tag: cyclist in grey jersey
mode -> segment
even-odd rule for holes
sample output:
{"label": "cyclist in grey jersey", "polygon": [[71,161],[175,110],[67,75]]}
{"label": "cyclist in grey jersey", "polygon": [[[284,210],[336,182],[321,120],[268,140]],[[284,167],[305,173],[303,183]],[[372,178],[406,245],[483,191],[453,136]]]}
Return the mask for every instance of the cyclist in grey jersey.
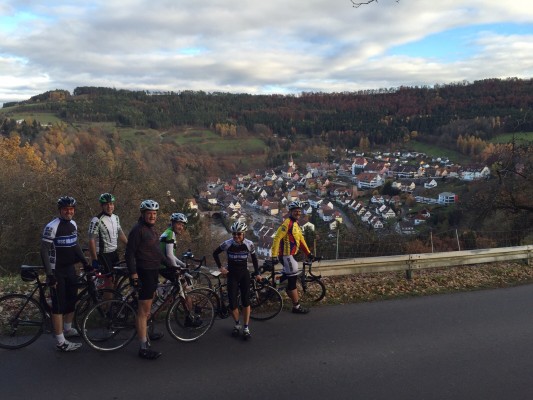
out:
{"label": "cyclist in grey jersey", "polygon": [[115,208],[115,197],[109,193],[103,193],[99,199],[101,205],[102,211],[99,215],[92,218],[89,227],[89,251],[93,266],[94,268],[104,267],[105,272],[110,272],[113,265],[119,263],[119,258],[117,250],[119,239],[125,246],[127,243],[127,238],[121,227],[119,217],[113,213]]}

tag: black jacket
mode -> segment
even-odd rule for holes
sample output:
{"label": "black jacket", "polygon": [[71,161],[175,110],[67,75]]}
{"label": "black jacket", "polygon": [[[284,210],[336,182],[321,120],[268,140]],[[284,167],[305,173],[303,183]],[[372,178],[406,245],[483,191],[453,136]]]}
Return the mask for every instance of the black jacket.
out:
{"label": "black jacket", "polygon": [[171,264],[165,255],[161,251],[159,243],[159,234],[153,225],[146,224],[141,216],[135,226],[133,227],[128,236],[128,242],[126,248],[125,257],[128,269],[131,274],[136,273],[138,268],[154,270],[159,269],[161,264],[170,267]]}

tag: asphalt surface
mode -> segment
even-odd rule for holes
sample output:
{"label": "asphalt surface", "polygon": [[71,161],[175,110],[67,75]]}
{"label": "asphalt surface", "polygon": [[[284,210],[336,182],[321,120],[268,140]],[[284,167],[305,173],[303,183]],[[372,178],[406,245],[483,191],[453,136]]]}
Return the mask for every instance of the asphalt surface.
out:
{"label": "asphalt surface", "polygon": [[85,345],[78,353],[59,353],[54,350],[54,341],[50,335],[44,335],[27,348],[13,351],[0,350],[0,399],[19,399],[159,399],[366,399],[484,399],[533,399],[533,313],[532,309],[533,285],[511,288],[370,303],[315,307],[309,315],[294,315],[285,311],[271,321],[251,323],[253,339],[247,342],[230,337],[231,320],[217,320],[212,330],[196,343],[179,343],[167,335],[153,346],[164,353],[156,362],[137,358],[137,343],[132,343],[125,349],[112,353],[98,353]]}

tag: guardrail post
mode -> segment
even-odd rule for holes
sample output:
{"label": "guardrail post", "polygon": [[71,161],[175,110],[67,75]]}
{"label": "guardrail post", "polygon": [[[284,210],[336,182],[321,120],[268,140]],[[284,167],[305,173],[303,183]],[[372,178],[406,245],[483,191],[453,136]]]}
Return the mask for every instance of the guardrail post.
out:
{"label": "guardrail post", "polygon": [[409,254],[409,258],[407,262],[407,268],[405,272],[406,272],[406,278],[407,280],[411,280],[412,278],[412,269],[413,263],[412,256],[413,255]]}

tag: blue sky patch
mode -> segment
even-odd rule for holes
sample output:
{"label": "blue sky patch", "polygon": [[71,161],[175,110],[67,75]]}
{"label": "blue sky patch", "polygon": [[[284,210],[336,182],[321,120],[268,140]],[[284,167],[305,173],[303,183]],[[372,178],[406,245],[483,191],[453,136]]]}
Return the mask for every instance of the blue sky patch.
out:
{"label": "blue sky patch", "polygon": [[487,25],[480,25],[458,28],[431,35],[424,38],[419,41],[410,43],[392,48],[388,51],[387,55],[429,58],[445,62],[452,62],[467,58],[478,51],[475,41],[480,37],[481,32],[491,33],[501,35],[522,35],[533,34],[533,24],[489,24]]}

